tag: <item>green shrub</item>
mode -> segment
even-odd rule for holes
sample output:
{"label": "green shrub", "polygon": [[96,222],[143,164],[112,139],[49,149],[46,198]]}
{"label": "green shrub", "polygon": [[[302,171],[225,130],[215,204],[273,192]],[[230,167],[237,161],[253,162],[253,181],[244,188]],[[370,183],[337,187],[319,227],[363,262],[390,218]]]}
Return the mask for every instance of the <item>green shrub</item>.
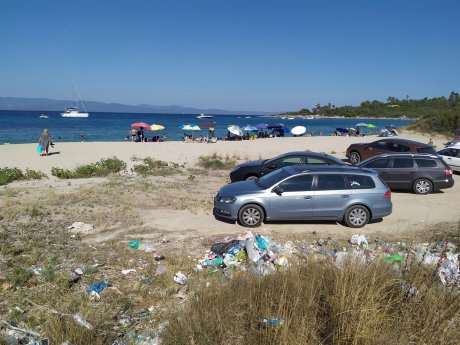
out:
{"label": "green shrub", "polygon": [[55,167],[52,168],[51,173],[52,175],[62,179],[82,178],[101,177],[107,176],[114,173],[117,173],[126,168],[126,163],[123,161],[115,157],[112,158],[102,159],[98,162],[90,164],[78,166],[73,170],[64,169]]}
{"label": "green shrub", "polygon": [[233,167],[236,163],[236,161],[227,156],[225,158],[220,156],[216,154],[214,154],[210,156],[199,156],[198,159],[198,165],[203,168],[208,169],[216,170],[223,169],[227,169]]}
{"label": "green shrub", "polygon": [[14,181],[26,180],[37,179],[47,178],[47,175],[42,172],[28,169],[26,169],[26,173],[23,173],[22,170],[16,167],[12,168],[6,168],[0,168],[0,185],[4,185],[10,183]]}
{"label": "green shrub", "polygon": [[73,172],[67,169],[57,168],[58,167],[53,167],[51,170],[51,175],[57,177],[61,179],[67,179],[76,178]]}
{"label": "green shrub", "polygon": [[30,180],[38,180],[43,179],[48,177],[46,174],[40,171],[38,171],[32,170],[27,168],[25,173],[24,175],[25,179]]}
{"label": "green shrub", "polygon": [[24,175],[22,171],[18,168],[6,168],[8,167],[0,169],[0,185],[2,185],[18,180],[22,180],[24,179]]}
{"label": "green shrub", "polygon": [[145,177],[149,175],[158,176],[166,176],[173,175],[177,173],[181,172],[181,167],[176,163],[167,162],[159,160],[156,160],[150,157],[148,157],[143,160],[143,164],[139,164],[134,166],[132,170],[138,174]]}

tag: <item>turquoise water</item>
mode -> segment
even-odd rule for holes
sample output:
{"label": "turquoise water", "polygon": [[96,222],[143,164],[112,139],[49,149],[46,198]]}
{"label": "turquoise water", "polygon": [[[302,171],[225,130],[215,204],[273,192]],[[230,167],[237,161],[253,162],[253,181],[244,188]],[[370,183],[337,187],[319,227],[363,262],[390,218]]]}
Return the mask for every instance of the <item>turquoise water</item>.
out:
{"label": "turquoise water", "polygon": [[[270,118],[257,116],[233,115],[216,115],[211,119],[196,119],[197,114],[143,114],[121,113],[90,113],[90,118],[63,118],[58,111],[10,111],[0,110],[0,144],[7,143],[36,143],[44,128],[48,128],[55,142],[64,142],[81,141],[81,135],[85,141],[125,141],[129,134],[131,123],[144,121],[149,124],[162,124],[166,130],[159,132],[145,131],[149,139],[154,135],[162,135],[166,133],[169,140],[180,140],[185,132],[177,127],[180,125],[193,123],[199,125],[204,122],[216,121],[216,137],[225,137],[228,125],[236,125],[243,126],[247,124],[253,125],[261,123],[272,124],[281,122],[289,128],[300,125],[305,126],[308,134],[313,131],[317,133],[322,132],[326,135],[330,135],[336,127],[353,127],[360,122],[372,123],[379,129],[392,124],[399,127],[409,124],[411,120],[383,120],[375,119],[371,120],[353,119],[317,119],[307,120],[303,119],[285,120],[278,118]],[[194,135],[207,135],[207,128],[199,132],[194,132]],[[45,113],[50,117],[47,119],[39,118],[40,113]],[[364,129],[363,133],[370,132]]]}

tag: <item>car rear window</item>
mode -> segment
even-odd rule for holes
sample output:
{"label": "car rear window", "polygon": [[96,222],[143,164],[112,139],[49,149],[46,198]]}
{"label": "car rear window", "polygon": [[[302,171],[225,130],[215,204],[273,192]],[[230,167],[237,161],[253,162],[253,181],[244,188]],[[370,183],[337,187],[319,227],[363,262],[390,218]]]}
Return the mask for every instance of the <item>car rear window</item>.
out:
{"label": "car rear window", "polygon": [[352,189],[366,189],[375,188],[375,184],[373,180],[370,176],[360,175],[347,175],[348,180],[350,185]]}
{"label": "car rear window", "polygon": [[420,153],[436,154],[436,152],[433,147],[429,146],[425,147],[417,148],[417,152]]}
{"label": "car rear window", "polygon": [[323,175],[318,175],[317,178],[317,183],[316,190],[320,191],[329,190],[339,190],[348,189],[348,187],[345,182],[343,175],[335,174],[325,174]]}
{"label": "car rear window", "polygon": [[417,166],[420,168],[424,167],[426,168],[437,167],[438,165],[436,161],[437,160],[431,159],[416,159]]}
{"label": "car rear window", "polygon": [[395,158],[393,162],[393,168],[413,168],[414,164],[414,163],[413,159],[409,158]]}

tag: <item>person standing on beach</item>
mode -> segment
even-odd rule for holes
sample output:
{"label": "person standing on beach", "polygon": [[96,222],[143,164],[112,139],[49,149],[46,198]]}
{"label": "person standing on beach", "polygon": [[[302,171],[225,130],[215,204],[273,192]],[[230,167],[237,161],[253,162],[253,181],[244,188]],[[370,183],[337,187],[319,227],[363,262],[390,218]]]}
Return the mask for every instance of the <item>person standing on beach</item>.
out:
{"label": "person standing on beach", "polygon": [[130,132],[132,140],[132,142],[135,142],[136,140],[136,133],[137,135],[136,129],[132,128]]}
{"label": "person standing on beach", "polygon": [[139,142],[144,142],[144,134],[143,127],[139,127],[141,128],[137,131],[138,141]]}
{"label": "person standing on beach", "polygon": [[48,129],[44,129],[44,130],[39,139],[39,144],[41,145],[42,149],[40,155],[44,155],[44,151],[47,157],[49,155],[48,150],[52,139],[50,135],[49,134]]}

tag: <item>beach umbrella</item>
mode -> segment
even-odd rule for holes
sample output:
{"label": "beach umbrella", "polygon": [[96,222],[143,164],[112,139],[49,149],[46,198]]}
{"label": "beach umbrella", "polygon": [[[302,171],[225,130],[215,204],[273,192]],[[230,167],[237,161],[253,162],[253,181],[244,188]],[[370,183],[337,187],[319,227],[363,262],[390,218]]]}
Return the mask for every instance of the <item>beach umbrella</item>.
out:
{"label": "beach umbrella", "polygon": [[355,125],[357,127],[365,127],[369,124],[365,123],[362,122]]}
{"label": "beach umbrella", "polygon": [[337,129],[336,127],[336,131],[343,133],[348,133],[349,132],[346,128],[342,128],[338,127]]}
{"label": "beach umbrella", "polygon": [[257,131],[258,128],[254,126],[247,124],[247,125],[241,128],[244,131]]}
{"label": "beach umbrella", "polygon": [[369,128],[375,128],[377,127],[373,124],[367,124],[366,127]]}
{"label": "beach umbrella", "polygon": [[183,124],[185,125],[181,125],[177,128],[184,130],[189,131],[197,131],[201,130],[201,128],[195,124]]}
{"label": "beach umbrella", "polygon": [[144,122],[136,122],[131,124],[131,128],[140,128],[142,127],[143,129],[150,130],[151,126],[148,124]]}
{"label": "beach umbrella", "polygon": [[204,122],[199,125],[200,128],[215,128],[216,126],[216,122]]}
{"label": "beach umbrella", "polygon": [[263,123],[259,124],[257,124],[254,126],[258,129],[267,129],[268,127],[268,125]]}
{"label": "beach umbrella", "polygon": [[154,124],[150,126],[150,130],[155,131],[163,130],[166,128],[163,126],[158,124]]}
{"label": "beach umbrella", "polygon": [[301,135],[305,133],[306,131],[306,127],[302,126],[296,126],[292,128],[291,133],[294,135]]}
{"label": "beach umbrella", "polygon": [[284,126],[284,124],[280,123],[273,123],[275,124],[270,124],[268,125],[268,129],[279,128],[285,127]]}
{"label": "beach umbrella", "polygon": [[239,126],[235,125],[232,125],[228,127],[228,131],[233,134],[238,136],[242,136],[243,135],[242,130]]}

